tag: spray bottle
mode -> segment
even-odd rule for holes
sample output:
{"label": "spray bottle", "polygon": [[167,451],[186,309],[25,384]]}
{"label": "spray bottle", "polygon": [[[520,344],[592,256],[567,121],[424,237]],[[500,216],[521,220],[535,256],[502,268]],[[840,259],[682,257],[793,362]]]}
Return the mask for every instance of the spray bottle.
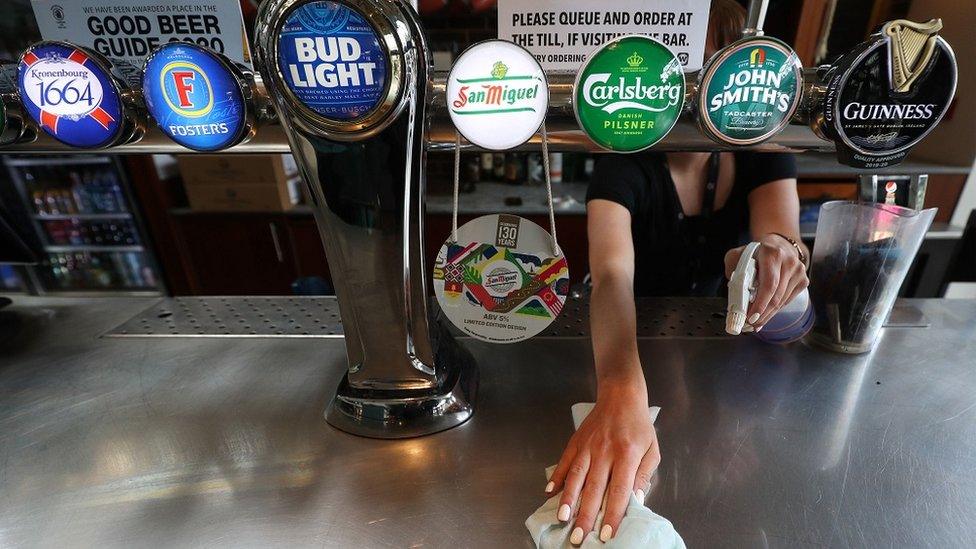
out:
{"label": "spray bottle", "polygon": [[[726,322],[726,332],[732,335],[739,335],[744,329],[751,330],[745,324],[748,307],[754,298],[757,264],[754,255],[760,244],[756,242],[752,242],[746,246],[728,283],[728,304]],[[814,318],[813,309],[810,305],[808,292],[805,288],[765,324],[760,332],[755,332],[756,337],[768,343],[790,343],[803,337],[812,327]]]}

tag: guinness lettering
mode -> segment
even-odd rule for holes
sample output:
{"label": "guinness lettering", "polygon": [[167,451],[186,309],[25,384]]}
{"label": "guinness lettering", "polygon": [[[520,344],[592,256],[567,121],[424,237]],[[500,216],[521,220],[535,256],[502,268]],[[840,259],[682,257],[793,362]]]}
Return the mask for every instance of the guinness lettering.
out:
{"label": "guinness lettering", "polygon": [[789,46],[773,38],[759,37],[740,40],[719,52],[704,66],[700,77],[698,107],[699,124],[705,134],[718,142],[745,145],[758,143],[776,134],[788,123],[799,101],[799,83],[801,79],[801,65]]}
{"label": "guinness lettering", "polygon": [[899,120],[928,119],[932,117],[936,108],[936,104],[909,104],[903,105],[875,104],[871,105],[853,102],[844,107],[843,115],[846,120]]}
{"label": "guinness lettering", "polygon": [[913,146],[926,136],[940,121],[952,100],[957,82],[957,69],[954,54],[946,42],[935,34],[942,25],[938,19],[923,24],[895,20],[883,26],[882,31],[841,58],[827,75],[827,90],[814,113],[814,130],[824,137],[836,141],[839,161],[860,168],[879,168],[899,163]]}

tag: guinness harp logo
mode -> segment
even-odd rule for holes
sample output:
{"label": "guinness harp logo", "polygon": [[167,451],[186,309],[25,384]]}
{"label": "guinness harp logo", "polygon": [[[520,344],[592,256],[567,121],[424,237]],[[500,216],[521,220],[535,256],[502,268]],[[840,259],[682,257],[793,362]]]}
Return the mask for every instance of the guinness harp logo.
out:
{"label": "guinness harp logo", "polygon": [[941,19],[933,19],[925,23],[917,23],[902,19],[892,21],[886,24],[883,29],[884,35],[888,36],[891,59],[891,67],[890,77],[893,91],[901,93],[908,91],[919,76],[929,64],[936,47],[936,38],[943,25]]}

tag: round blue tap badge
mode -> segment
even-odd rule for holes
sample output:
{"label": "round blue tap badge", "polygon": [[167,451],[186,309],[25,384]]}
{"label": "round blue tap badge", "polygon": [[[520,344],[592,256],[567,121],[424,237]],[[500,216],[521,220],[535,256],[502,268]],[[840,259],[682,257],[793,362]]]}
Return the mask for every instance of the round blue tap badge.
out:
{"label": "round blue tap badge", "polygon": [[119,92],[105,65],[92,59],[92,54],[66,43],[42,42],[30,48],[22,55],[18,70],[18,85],[21,98],[27,112],[42,129],[56,139],[70,146],[81,148],[98,148],[110,145],[117,138],[122,126],[122,105]]}
{"label": "round blue tap badge", "polygon": [[181,42],[171,42],[157,49],[146,62],[143,74],[143,90],[147,108],[163,132],[180,145],[199,151],[216,151],[235,145],[240,141],[246,130],[247,112],[242,84],[228,63],[202,47]]}
{"label": "round blue tap badge", "polygon": [[378,106],[383,98],[387,81],[387,56],[377,33],[361,14],[340,3],[331,1],[316,1],[299,6],[285,20],[278,37],[278,66],[286,85],[298,100],[313,111],[329,119],[344,121],[360,118]]}

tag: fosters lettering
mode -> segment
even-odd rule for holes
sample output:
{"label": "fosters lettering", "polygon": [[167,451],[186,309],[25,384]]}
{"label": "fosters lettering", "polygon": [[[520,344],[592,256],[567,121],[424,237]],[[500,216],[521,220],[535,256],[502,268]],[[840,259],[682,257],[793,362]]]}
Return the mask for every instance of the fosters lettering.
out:
{"label": "fosters lettering", "polygon": [[500,40],[490,40],[475,45],[464,51],[454,64],[448,77],[446,94],[450,100],[449,113],[456,128],[467,140],[483,148],[493,150],[505,150],[524,144],[538,131],[544,119],[548,105],[548,86],[542,68],[531,54],[513,43]]}
{"label": "fosters lettering", "polygon": [[287,86],[298,100],[317,113],[335,120],[350,120],[362,117],[375,108],[382,99],[387,82],[388,60],[377,33],[362,15],[337,2],[319,1],[300,5],[286,19],[278,38],[278,66]]}
{"label": "fosters lettering", "polygon": [[699,124],[705,133],[718,142],[745,145],[759,143],[778,133],[789,121],[799,101],[799,84],[802,80],[802,69],[794,53],[783,43],[773,38],[759,37],[740,40],[715,55],[706,65],[701,74],[699,87],[702,91],[698,100]]}
{"label": "fosters lettering", "polygon": [[612,42],[591,56],[578,74],[574,95],[574,110],[581,127],[595,143],[609,150],[628,152],[638,151],[651,146],[665,136],[676,122],[684,100],[684,77],[680,63],[671,51],[661,43],[643,36],[628,36]]}
{"label": "fosters lettering", "polygon": [[147,107],[162,131],[179,144],[194,150],[213,151],[230,147],[240,142],[247,132],[247,106],[244,96],[243,77],[225,60],[210,50],[192,44],[172,43],[158,48],[146,61],[143,77],[143,92]]}
{"label": "fosters lettering", "polygon": [[879,168],[899,163],[913,146],[921,140],[938,124],[952,100],[956,86],[957,72],[954,55],[948,44],[936,34],[941,27],[941,21],[935,20],[922,24],[900,20],[887,23],[881,31],[840,59],[827,76],[827,90],[814,115],[814,130],[837,143],[838,159],[843,163],[860,168]]}

